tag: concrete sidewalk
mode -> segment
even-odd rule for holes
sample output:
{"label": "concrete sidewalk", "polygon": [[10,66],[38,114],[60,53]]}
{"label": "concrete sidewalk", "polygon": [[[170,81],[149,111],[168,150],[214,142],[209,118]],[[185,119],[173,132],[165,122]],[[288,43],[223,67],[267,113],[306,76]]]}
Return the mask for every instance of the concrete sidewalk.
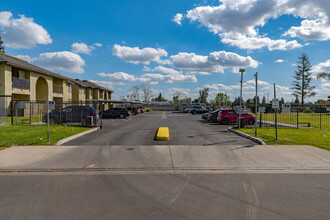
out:
{"label": "concrete sidewalk", "polygon": [[4,171],[23,170],[41,170],[39,171],[72,169],[85,170],[101,169],[110,170],[176,170],[264,170],[285,171],[300,170],[330,172],[330,152],[325,150],[310,146],[248,145],[231,145],[191,146],[177,145],[173,146],[164,145],[160,146],[32,146],[12,147],[0,152],[0,170]]}

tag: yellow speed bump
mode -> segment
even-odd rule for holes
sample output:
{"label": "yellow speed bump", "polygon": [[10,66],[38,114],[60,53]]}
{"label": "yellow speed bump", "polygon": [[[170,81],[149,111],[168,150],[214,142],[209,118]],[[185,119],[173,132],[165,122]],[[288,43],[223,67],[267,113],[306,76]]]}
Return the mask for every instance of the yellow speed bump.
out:
{"label": "yellow speed bump", "polygon": [[169,140],[169,128],[167,127],[159,127],[157,132],[156,137],[155,139],[158,140]]}

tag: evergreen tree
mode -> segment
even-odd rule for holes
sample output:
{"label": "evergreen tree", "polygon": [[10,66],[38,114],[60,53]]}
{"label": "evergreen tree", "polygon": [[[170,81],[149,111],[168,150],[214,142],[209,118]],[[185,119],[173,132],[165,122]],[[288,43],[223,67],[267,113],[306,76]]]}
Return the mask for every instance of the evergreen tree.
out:
{"label": "evergreen tree", "polygon": [[262,104],[265,105],[266,103],[266,97],[264,95],[262,98]]}
{"label": "evergreen tree", "polygon": [[299,104],[300,102],[297,94],[296,97],[296,98],[294,102],[295,104]]}
{"label": "evergreen tree", "polygon": [[302,54],[297,62],[297,71],[295,71],[294,79],[292,83],[292,88],[290,89],[294,90],[293,95],[296,96],[300,96],[301,98],[301,104],[303,107],[304,103],[304,99],[307,97],[311,97],[316,95],[316,93],[312,91],[316,88],[315,87],[310,85],[312,78],[311,74],[312,75],[311,71],[312,65],[311,67],[309,59],[306,54]]}
{"label": "evergreen tree", "polygon": [[283,96],[280,101],[280,104],[284,104],[285,102]]}
{"label": "evergreen tree", "polygon": [[3,45],[3,42],[0,34],[0,52],[5,53],[5,49]]}

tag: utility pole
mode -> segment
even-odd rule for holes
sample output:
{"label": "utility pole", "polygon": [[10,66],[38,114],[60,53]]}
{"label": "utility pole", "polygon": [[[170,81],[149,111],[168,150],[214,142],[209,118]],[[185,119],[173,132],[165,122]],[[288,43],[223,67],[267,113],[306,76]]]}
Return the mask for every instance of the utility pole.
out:
{"label": "utility pole", "polygon": [[255,76],[256,88],[255,104],[255,136],[257,136],[257,120],[258,116],[257,118],[258,114],[258,97],[257,99],[258,95],[258,73],[256,72],[254,76]]}
{"label": "utility pole", "polygon": [[49,128],[49,98],[47,95],[47,101],[46,105],[47,109],[47,143],[50,143],[50,139]]}
{"label": "utility pole", "polygon": [[[276,137],[276,141],[278,139],[277,126],[277,108],[275,108],[275,123]],[[276,100],[276,86],[274,82],[274,100]]]}
{"label": "utility pole", "polygon": [[243,78],[243,74],[245,71],[245,69],[239,69],[239,71],[241,74],[240,89],[240,108],[238,122],[239,120],[238,124],[238,128],[241,128],[241,119],[242,103],[242,86]]}

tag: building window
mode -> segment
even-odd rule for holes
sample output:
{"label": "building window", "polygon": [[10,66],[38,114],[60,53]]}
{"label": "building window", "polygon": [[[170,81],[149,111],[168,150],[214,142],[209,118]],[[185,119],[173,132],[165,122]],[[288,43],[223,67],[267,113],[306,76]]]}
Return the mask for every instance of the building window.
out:
{"label": "building window", "polygon": [[72,91],[72,86],[69,82],[68,87],[68,92],[71,93]]}
{"label": "building window", "polygon": [[71,102],[71,99],[69,97],[68,102]]}
{"label": "building window", "polygon": [[12,67],[12,76],[15,77],[19,78],[19,69]]}
{"label": "building window", "polygon": [[94,91],[90,90],[90,96],[93,97],[93,92]]}
{"label": "building window", "polygon": [[82,94],[82,87],[80,85],[79,89],[79,93]]}

